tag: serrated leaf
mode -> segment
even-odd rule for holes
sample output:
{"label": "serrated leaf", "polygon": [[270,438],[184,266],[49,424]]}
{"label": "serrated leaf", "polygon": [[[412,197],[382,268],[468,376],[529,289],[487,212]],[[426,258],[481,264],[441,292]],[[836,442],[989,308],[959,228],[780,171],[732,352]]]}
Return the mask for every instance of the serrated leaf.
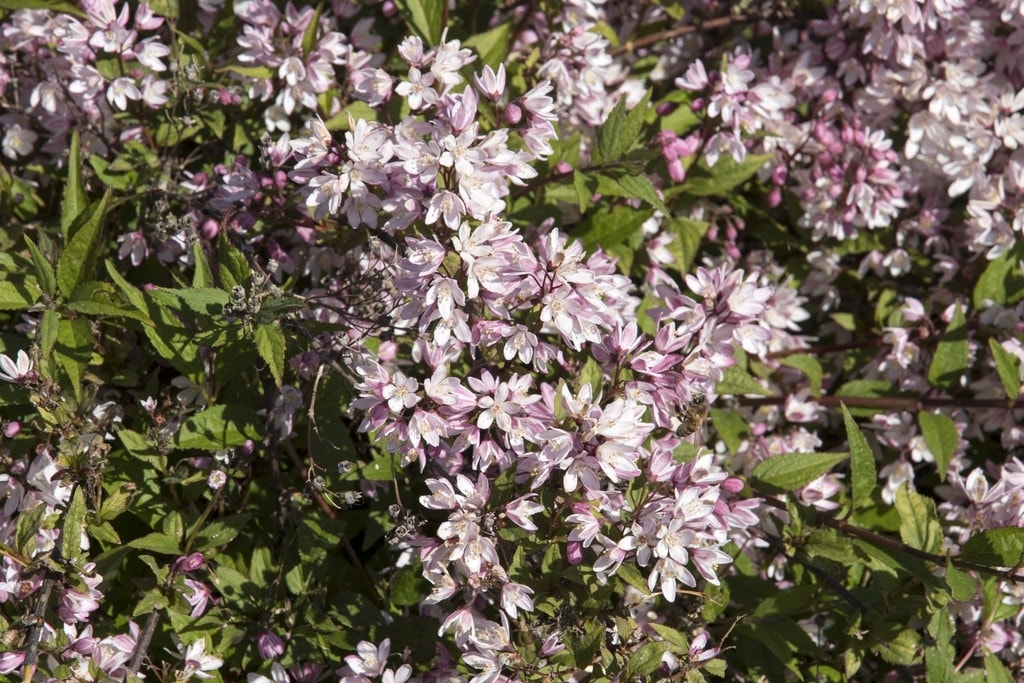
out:
{"label": "serrated leaf", "polygon": [[1013,683],[1014,679],[1013,674],[1007,669],[1005,665],[996,655],[990,654],[985,654],[984,658],[985,672],[985,679],[986,683]]}
{"label": "serrated leaf", "polygon": [[604,633],[604,624],[591,622],[587,627],[585,634],[574,645],[571,650],[578,668],[585,668],[595,661]]}
{"label": "serrated leaf", "polygon": [[843,453],[786,453],[771,457],[759,463],[753,471],[753,477],[767,485],[786,491],[791,491],[804,486],[830,471],[835,465],[847,459],[850,455]]}
{"label": "serrated leaf", "polygon": [[406,23],[413,33],[421,38],[428,47],[438,45],[442,31],[441,24],[444,0],[396,0],[395,5],[399,8]]}
{"label": "serrated leaf", "polygon": [[223,231],[218,244],[219,275],[222,287],[228,290],[237,285],[247,286],[251,279],[251,269],[244,255],[231,244]]}
{"label": "serrated leaf", "polygon": [[847,408],[842,404],[845,426],[850,447],[851,469],[851,480],[853,504],[855,508],[861,508],[871,504],[871,497],[877,483],[877,471],[873,453],[866,439]]}
{"label": "serrated leaf", "polygon": [[946,389],[954,389],[959,387],[960,381],[967,371],[969,358],[969,346],[966,323],[962,306],[958,304],[954,309],[954,314],[947,329],[937,347],[928,372],[928,380],[933,386]]}
{"label": "serrated leaf", "polygon": [[26,310],[34,305],[36,300],[36,296],[32,294],[27,286],[23,283],[16,283],[9,280],[0,280],[0,310]]}
{"label": "serrated leaf", "polygon": [[1012,248],[989,262],[975,284],[972,299],[975,308],[980,310],[988,307],[990,302],[1005,306],[1014,299],[1024,284],[1024,274],[1021,262],[1024,250],[1019,242]]}
{"label": "serrated leaf", "polygon": [[793,354],[795,355],[785,356],[779,359],[780,364],[794,368],[799,370],[807,376],[810,386],[810,392],[813,397],[820,397],[823,375],[823,370],[820,362],[815,358],[807,354]]}
{"label": "serrated leaf", "polygon": [[193,547],[196,551],[207,553],[212,550],[226,545],[232,541],[251,519],[252,513],[242,513],[227,516],[212,522],[203,527],[195,536]]}
{"label": "serrated leaf", "polygon": [[599,129],[593,155],[593,162],[598,165],[619,160],[638,145],[647,111],[651,91],[647,91],[642,99],[627,114],[625,97],[620,97],[618,102]]}
{"label": "serrated leaf", "polygon": [[716,390],[719,395],[751,395],[770,396],[772,392],[766,388],[755,378],[737,365],[726,367],[723,373],[723,379],[716,385]]}
{"label": "serrated leaf", "polygon": [[581,213],[586,213],[590,208],[597,184],[595,180],[590,176],[575,170],[573,172],[573,185],[577,198],[577,203]]}
{"label": "serrated leaf", "polygon": [[43,527],[44,521],[47,515],[47,506],[40,503],[29,509],[20,511],[17,518],[15,538],[16,549],[23,557],[32,558],[36,548],[36,535]]}
{"label": "serrated leaf", "polygon": [[892,664],[907,666],[917,663],[920,649],[920,635],[912,629],[903,629],[891,637],[879,638],[873,648],[883,659]]}
{"label": "serrated leaf", "polygon": [[81,176],[81,160],[80,137],[79,128],[73,128],[68,151],[68,160],[67,164],[68,174],[61,205],[61,229],[66,245],[71,237],[70,229],[79,216],[85,211],[88,201],[82,185]]}
{"label": "serrated leaf", "polygon": [[925,411],[921,411],[918,415],[918,422],[926,445],[935,458],[937,472],[942,480],[946,478],[948,467],[956,450],[958,441],[958,433],[955,423],[949,416]]}
{"label": "serrated leaf", "polygon": [[772,154],[756,155],[748,154],[743,162],[736,162],[731,156],[727,155],[720,157],[714,167],[708,169],[702,165],[683,182],[686,193],[699,197],[716,195],[725,196],[732,190],[755,175],[764,164],[774,158]]}
{"label": "serrated leaf", "polygon": [[181,551],[178,540],[170,535],[154,532],[133,540],[128,543],[129,547],[170,555],[180,555]]}
{"label": "serrated leaf", "polygon": [[1001,527],[982,531],[970,537],[964,545],[961,557],[975,563],[988,566],[1015,567],[1024,563],[1024,528],[1018,527]]}
{"label": "serrated leaf", "polygon": [[164,609],[169,605],[167,597],[162,593],[160,588],[158,587],[150,590],[144,594],[135,608],[132,616],[136,617]]}
{"label": "serrated leaf", "polygon": [[175,437],[175,447],[180,448],[215,450],[243,445],[248,439],[257,440],[261,437],[257,426],[260,422],[259,418],[252,409],[244,405],[218,405],[209,408],[188,418],[181,426]]}
{"label": "serrated leaf", "polygon": [[654,672],[660,666],[661,660],[667,650],[664,642],[647,642],[629,657],[625,669],[627,680],[644,677]]}
{"label": "serrated leaf", "polygon": [[475,34],[462,41],[463,47],[473,49],[479,54],[481,62],[496,71],[498,67],[506,58],[510,38],[514,29],[511,22],[504,22],[493,28],[484,32]]}
{"label": "serrated leaf", "polygon": [[119,487],[116,491],[104,497],[100,512],[101,520],[108,521],[115,519],[130,507],[136,496],[137,492],[137,486],[131,482],[126,482]]}
{"label": "serrated leaf", "polygon": [[314,14],[309,23],[305,31],[301,43],[302,53],[305,57],[311,55],[316,45],[319,34],[321,21],[320,21],[323,10],[323,0],[317,3]]}
{"label": "serrated leaf", "polygon": [[585,230],[580,236],[581,241],[586,251],[590,252],[597,246],[605,247],[627,241],[632,236],[640,231],[643,224],[651,215],[651,211],[647,209],[640,210],[625,206],[597,210],[591,217]]}
{"label": "serrated leaf", "polygon": [[675,266],[680,273],[685,275],[689,272],[698,253],[703,239],[710,227],[707,222],[685,217],[674,217],[665,223],[664,230],[675,237],[669,244],[668,248],[675,258]]}
{"label": "serrated leaf", "polygon": [[86,512],[85,497],[81,486],[76,486],[63,518],[61,526],[60,551],[63,558],[72,562],[76,561],[81,554],[81,545],[82,531],[85,526]]}
{"label": "serrated leaf", "polygon": [[202,242],[197,240],[193,246],[193,255],[195,263],[195,267],[193,277],[192,288],[199,289],[211,288],[215,286],[215,281]]}
{"label": "serrated leaf", "polygon": [[56,277],[58,288],[68,298],[82,280],[93,275],[98,257],[100,237],[112,193],[109,187],[101,199],[90,207],[83,221],[72,226],[72,235],[65,245],[57,262]]}
{"label": "serrated leaf", "polygon": [[120,273],[115,265],[108,259],[105,262],[107,272],[119,289],[129,303],[133,306],[141,313],[148,316],[148,308],[146,303],[144,294],[125,279]]}
{"label": "serrated leaf", "polygon": [[895,507],[900,517],[900,535],[903,542],[912,548],[929,552],[938,552],[942,546],[942,532],[933,500],[911,490],[905,483],[897,490],[895,498]]}
{"label": "serrated leaf", "polygon": [[653,208],[667,216],[671,213],[658,195],[656,188],[645,175],[623,175],[612,180],[622,193],[618,196],[641,199]]}
{"label": "serrated leaf", "polygon": [[230,294],[220,289],[212,288],[187,288],[183,289],[159,288],[152,290],[149,294],[154,300],[171,307],[176,307],[179,303],[196,312],[211,316],[216,316],[222,313],[224,305],[230,302]]}
{"label": "serrated leaf", "polygon": [[74,392],[77,400],[81,400],[83,391],[82,380],[86,369],[92,356],[93,345],[92,328],[91,322],[85,318],[76,318],[71,320],[63,319],[59,321],[57,337],[53,349],[53,357],[65,374],[70,384],[69,388]]}
{"label": "serrated leaf", "polygon": [[257,326],[255,330],[255,338],[257,349],[261,357],[267,365],[274,379],[276,386],[282,386],[285,361],[286,341],[282,331],[276,323],[268,323]]}
{"label": "serrated leaf", "polygon": [[412,568],[407,567],[399,570],[391,584],[390,599],[394,606],[405,607],[419,604],[424,597],[430,592],[426,587],[421,573]]}
{"label": "serrated leaf", "polygon": [[954,599],[959,602],[967,602],[973,599],[978,590],[978,581],[969,573],[958,569],[951,561],[947,561],[945,578]]}
{"label": "serrated leaf", "polygon": [[26,235],[25,240],[30,252],[39,285],[41,289],[46,295],[52,299],[56,296],[57,287],[54,270],[52,265],[49,261],[42,253],[36,244]]}
{"label": "serrated leaf", "polygon": [[1020,367],[1020,358],[1007,351],[994,339],[990,338],[988,342],[996,368],[1008,399],[1015,400],[1020,396],[1021,390]]}
{"label": "serrated leaf", "polygon": [[620,565],[615,574],[617,576],[633,587],[645,596],[650,594],[650,590],[647,581],[639,570],[635,564],[626,562]]}

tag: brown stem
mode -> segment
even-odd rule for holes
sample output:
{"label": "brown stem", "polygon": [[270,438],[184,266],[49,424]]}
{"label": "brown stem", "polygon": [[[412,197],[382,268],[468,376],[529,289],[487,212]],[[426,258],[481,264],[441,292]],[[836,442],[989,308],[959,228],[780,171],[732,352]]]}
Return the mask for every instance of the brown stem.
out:
{"label": "brown stem", "polygon": [[[1013,575],[1012,570],[1001,570],[979,564],[953,556],[940,555],[911,547],[902,542],[852,525],[842,520],[818,515],[818,518],[823,525],[835,529],[840,532],[860,539],[872,544],[907,554],[944,567],[949,562],[961,569],[970,570],[989,575],[1014,583],[1024,583],[1024,576]],[[783,511],[787,509],[783,503],[773,498],[764,497],[763,501],[770,506]]]}
{"label": "brown stem", "polygon": [[[27,643],[24,662],[23,675],[23,683],[31,683],[38,657],[38,646],[45,622],[45,613],[53,587],[56,581],[51,570],[45,569],[46,577],[41,587],[33,612],[33,620],[26,635]],[[54,550],[55,554],[59,552],[59,548]]]}
{"label": "brown stem", "polygon": [[741,14],[710,19],[694,24],[677,27],[672,29],[651,34],[635,40],[628,41],[622,45],[611,50],[611,56],[617,57],[622,55],[664,40],[669,40],[701,31],[709,31],[724,28],[732,24],[754,21],[761,17]]}
{"label": "brown stem", "polygon": [[147,619],[140,634],[136,647],[128,667],[129,675],[133,676],[137,674],[141,666],[142,660],[145,656],[155,631],[158,618],[158,610],[155,609],[148,614]]}
{"label": "brown stem", "polygon": [[827,344],[813,346],[802,348],[794,348],[781,350],[769,353],[764,357],[767,359],[774,359],[803,354],[817,355],[834,352],[867,348],[874,348],[882,346],[886,343],[883,338],[878,338],[845,343]]}

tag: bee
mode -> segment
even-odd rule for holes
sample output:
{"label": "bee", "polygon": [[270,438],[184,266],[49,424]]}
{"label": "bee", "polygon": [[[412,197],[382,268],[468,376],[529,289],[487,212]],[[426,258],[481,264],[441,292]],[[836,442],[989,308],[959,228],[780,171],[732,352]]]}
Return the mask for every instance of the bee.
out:
{"label": "bee", "polygon": [[681,437],[689,437],[701,429],[707,419],[709,411],[709,406],[703,393],[695,392],[689,401],[682,409],[680,424],[676,431],[677,435]]}

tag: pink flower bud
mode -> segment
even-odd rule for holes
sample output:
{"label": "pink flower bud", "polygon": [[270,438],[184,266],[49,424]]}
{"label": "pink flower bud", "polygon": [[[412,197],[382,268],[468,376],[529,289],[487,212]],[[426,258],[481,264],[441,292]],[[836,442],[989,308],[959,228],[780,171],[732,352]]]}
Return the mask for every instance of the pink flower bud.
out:
{"label": "pink flower bud", "polygon": [[178,572],[184,572],[193,571],[202,567],[205,561],[203,555],[200,553],[196,552],[179,558],[177,559],[174,565],[174,569]]}
{"label": "pink flower bud", "polygon": [[21,426],[19,422],[13,421],[4,426],[3,435],[7,438],[12,438],[19,434],[21,430]]}
{"label": "pink flower bud", "polygon": [[285,650],[285,643],[278,635],[268,629],[260,632],[257,638],[257,646],[260,656],[265,660],[275,658],[283,654]]}

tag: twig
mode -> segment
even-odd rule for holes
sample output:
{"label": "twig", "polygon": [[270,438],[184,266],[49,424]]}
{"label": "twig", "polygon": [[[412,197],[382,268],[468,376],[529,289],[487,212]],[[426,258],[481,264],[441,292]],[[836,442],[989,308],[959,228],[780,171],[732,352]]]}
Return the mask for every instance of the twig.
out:
{"label": "twig", "polygon": [[149,614],[137,641],[136,647],[128,667],[129,676],[137,675],[143,659],[145,656],[155,631],[159,614],[158,610],[154,609]]}
{"label": "twig", "polygon": [[[907,554],[943,567],[949,562],[961,569],[967,569],[999,578],[1003,580],[1015,583],[1024,583],[1024,576],[1013,574],[1011,570],[1000,570],[985,565],[981,565],[955,556],[937,554],[911,547],[900,541],[852,525],[845,521],[829,517],[818,515],[817,518],[823,525],[872,544]],[[779,510],[787,511],[785,504],[770,497],[765,492],[764,503]]]}
{"label": "twig", "polygon": [[701,31],[709,31],[724,28],[732,24],[752,22],[761,18],[757,16],[741,14],[710,19],[694,24],[682,26],[672,29],[651,34],[635,40],[629,40],[622,45],[611,50],[611,56],[616,57],[664,40],[669,40]]}
{"label": "twig", "polygon": [[[937,408],[992,409],[1013,410],[1024,407],[1024,399],[1011,400],[1007,399],[972,399],[929,397],[891,397],[883,396],[875,397],[853,396],[820,396],[809,398],[813,402],[826,407],[838,408],[842,404],[852,407],[919,411],[925,411]],[[739,396],[736,401],[741,405],[754,407],[783,405],[788,396],[758,397]]]}

